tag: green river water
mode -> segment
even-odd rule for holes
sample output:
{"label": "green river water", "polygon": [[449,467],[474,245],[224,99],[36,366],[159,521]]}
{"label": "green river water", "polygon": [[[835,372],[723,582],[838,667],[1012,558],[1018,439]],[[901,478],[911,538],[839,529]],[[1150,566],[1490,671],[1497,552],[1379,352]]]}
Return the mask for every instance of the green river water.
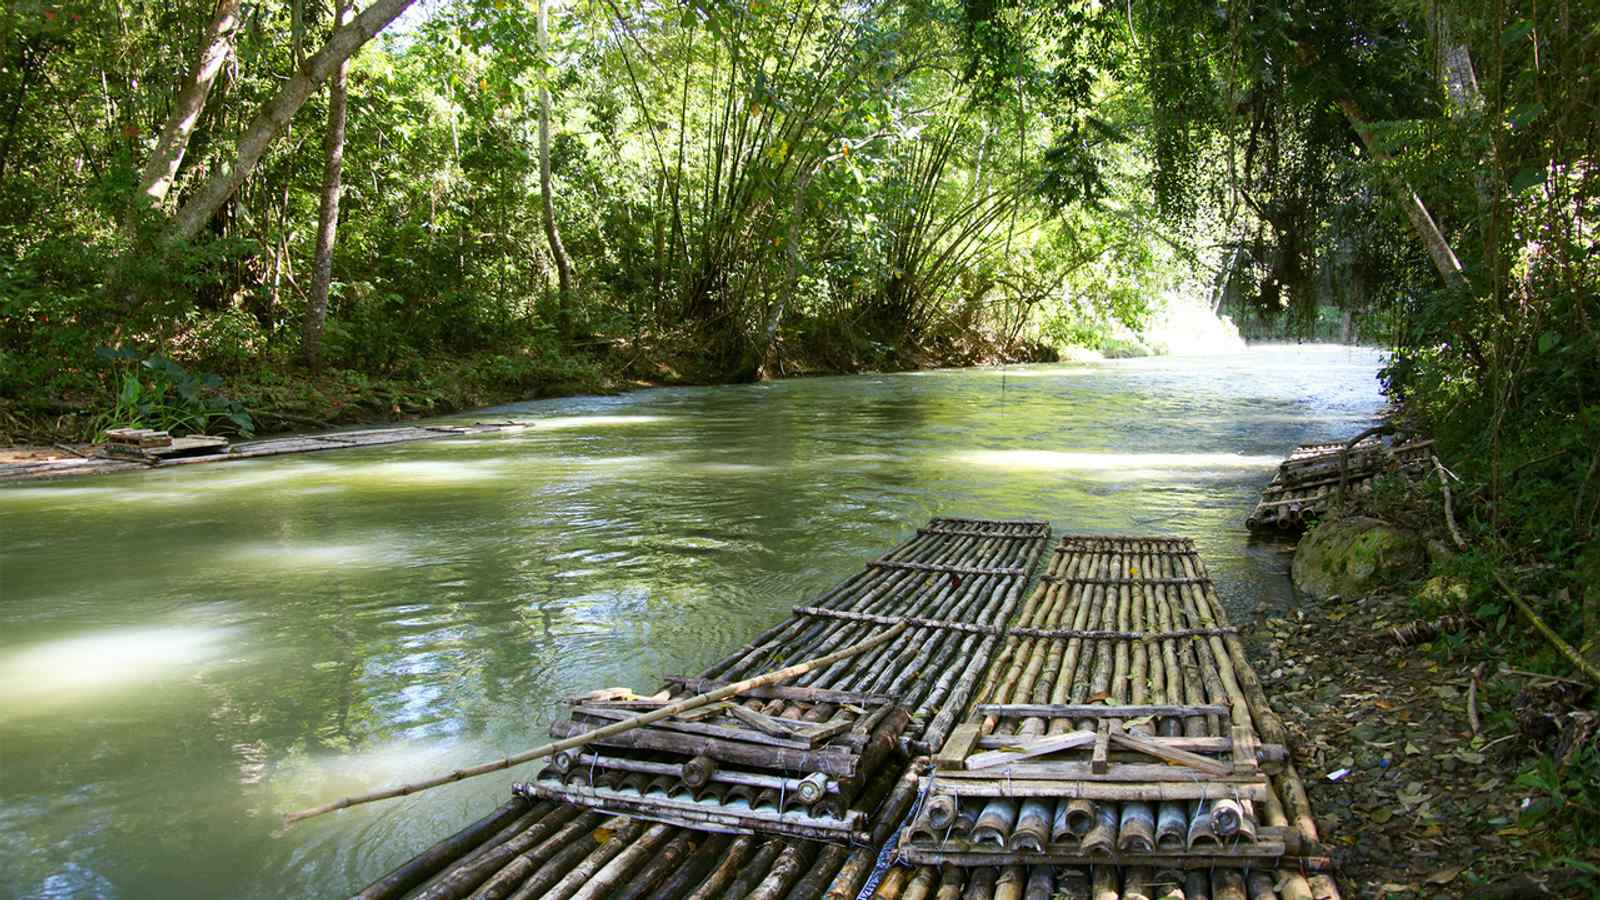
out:
{"label": "green river water", "polygon": [[533,402],[478,415],[534,422],[522,432],[0,488],[0,897],[333,897],[353,890],[504,800],[520,769],[279,829],[281,812],[516,751],[540,742],[562,696],[604,685],[654,690],[660,675],[696,671],[851,573],[935,515],[1049,519],[1063,532],[1174,533],[1195,537],[1236,619],[1293,602],[1282,545],[1250,543],[1241,523],[1279,460],[1296,443],[1350,435],[1380,410],[1376,352],[1279,345],[1233,355],[818,379]]}

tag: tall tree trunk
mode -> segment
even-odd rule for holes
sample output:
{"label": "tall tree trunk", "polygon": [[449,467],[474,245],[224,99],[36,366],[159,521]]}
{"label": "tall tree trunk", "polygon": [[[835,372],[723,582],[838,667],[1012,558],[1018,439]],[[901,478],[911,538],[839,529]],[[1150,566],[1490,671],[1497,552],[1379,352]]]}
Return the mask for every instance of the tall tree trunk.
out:
{"label": "tall tree trunk", "polygon": [[197,60],[175,99],[173,108],[164,125],[156,146],[141,172],[135,201],[137,205],[130,213],[128,224],[130,230],[139,212],[160,207],[169,192],[217,76],[233,51],[233,45],[240,21],[241,0],[218,0],[214,16],[205,33]]}
{"label": "tall tree trunk", "polygon": [[408,8],[415,0],[375,0],[351,21],[336,30],[322,49],[308,59],[260,109],[238,140],[231,163],[219,167],[177,213],[169,230],[169,236],[187,239],[193,238],[247,178],[273,141],[320,84],[374,36]]}
{"label": "tall tree trunk", "polygon": [[[1477,80],[1469,47],[1465,41],[1458,40],[1452,14],[1438,2],[1429,2],[1428,10],[1437,56],[1437,74],[1443,84],[1449,101],[1448,109],[1452,118],[1469,123],[1481,121],[1485,108],[1485,101]],[[1480,215],[1487,215],[1493,203],[1494,193],[1488,167],[1478,166],[1472,171]]]}
{"label": "tall tree trunk", "polygon": [[[1402,208],[1426,248],[1431,260],[1447,285],[1453,288],[1467,289],[1468,285],[1461,263],[1421,199],[1407,184],[1399,183],[1395,186]],[[1347,118],[1374,159],[1383,162],[1390,158],[1387,152],[1377,143],[1375,135],[1356,103],[1351,98],[1341,98],[1339,103]]]}
{"label": "tall tree trunk", "polygon": [[[558,327],[561,334],[569,334],[571,329],[571,296],[574,288],[572,266],[559,233],[554,214],[549,132],[549,124],[551,104],[548,88],[548,65],[545,73],[541,74],[539,93],[539,161],[543,225],[557,269],[560,297],[558,303]],[[537,39],[541,55],[548,64],[548,0],[537,0]]]}
{"label": "tall tree trunk", "polygon": [[[304,363],[314,371],[319,371],[321,364],[320,352],[332,277],[332,257],[335,244],[342,189],[342,160],[344,149],[346,121],[348,59],[336,67],[329,81],[329,105],[325,144],[325,175],[320,207],[312,286],[303,327],[301,351]],[[336,0],[335,25],[340,28],[345,24],[349,7],[347,0]]]}

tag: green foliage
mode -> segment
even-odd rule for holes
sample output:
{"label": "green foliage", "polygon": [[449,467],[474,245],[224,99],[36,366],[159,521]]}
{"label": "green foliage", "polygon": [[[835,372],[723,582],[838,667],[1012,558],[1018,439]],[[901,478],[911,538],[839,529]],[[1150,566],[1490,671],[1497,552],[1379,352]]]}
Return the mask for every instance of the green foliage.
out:
{"label": "green foliage", "polygon": [[1600,869],[1577,858],[1591,854],[1600,844],[1600,745],[1592,741],[1576,750],[1563,765],[1543,755],[1516,777],[1516,784],[1542,794],[1525,811],[1523,817],[1528,824],[1543,823],[1554,826],[1551,832],[1559,837],[1560,852],[1567,857],[1558,862],[1580,869],[1589,876],[1581,883],[1591,891],[1600,892]]}
{"label": "green foliage", "polygon": [[128,348],[100,348],[98,356],[116,365],[120,371],[113,382],[115,393],[109,406],[97,419],[93,430],[99,436],[112,427],[150,428],[179,434],[208,432],[214,424],[223,423],[247,437],[254,432],[254,423],[240,403],[220,394],[222,379],[213,373],[193,374],[167,357],[157,354],[144,357]]}

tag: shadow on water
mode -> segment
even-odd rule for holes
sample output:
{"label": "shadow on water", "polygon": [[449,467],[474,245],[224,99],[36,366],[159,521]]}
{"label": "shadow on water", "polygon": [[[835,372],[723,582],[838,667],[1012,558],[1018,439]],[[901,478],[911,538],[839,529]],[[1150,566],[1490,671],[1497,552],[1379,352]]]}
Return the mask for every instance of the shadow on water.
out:
{"label": "shadow on water", "polygon": [[325,896],[354,888],[503,799],[512,772],[277,830],[281,811],[537,744],[562,697],[601,685],[652,688],[663,674],[695,671],[855,570],[933,514],[1044,518],[1065,532],[1178,533],[1195,537],[1235,615],[1291,602],[1282,545],[1248,541],[1241,522],[1278,459],[1296,443],[1348,435],[1378,412],[1377,354],[1336,348],[1260,348],[1235,356],[817,379],[515,404],[470,418],[512,416],[537,423],[522,432],[0,490],[0,878],[22,896]]}

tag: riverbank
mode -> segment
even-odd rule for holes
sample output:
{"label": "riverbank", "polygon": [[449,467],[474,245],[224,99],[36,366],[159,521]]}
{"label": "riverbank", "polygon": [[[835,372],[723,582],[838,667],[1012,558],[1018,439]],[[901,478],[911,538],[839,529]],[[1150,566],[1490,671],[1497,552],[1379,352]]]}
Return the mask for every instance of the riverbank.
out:
{"label": "riverbank", "polygon": [[[643,388],[737,383],[740,379],[707,364],[703,354],[684,350],[669,342],[598,340],[563,353],[508,349],[420,358],[396,369],[377,371],[332,367],[313,373],[289,359],[272,359],[218,376],[206,393],[212,400],[232,403],[248,414],[257,437],[292,435],[341,427],[396,424],[523,401],[583,395],[609,395]],[[103,428],[136,424],[119,409],[118,367],[106,366],[92,375],[83,372],[73,388],[23,391],[0,400],[0,452],[13,459],[31,455],[85,450]],[[1001,363],[1055,361],[1055,351],[1029,342],[1005,350],[997,342],[973,341],[932,345],[912,352],[870,356],[813,352],[787,356],[756,376],[760,379],[920,370]],[[240,437],[238,426],[218,414],[210,431]],[[154,387],[152,372],[133,369],[148,386]],[[165,422],[146,421],[139,424],[160,428]]]}
{"label": "riverbank", "polygon": [[1343,883],[1362,897],[1600,897],[1600,719],[1593,711],[1595,692],[1532,627],[1506,594],[1512,584],[1537,615],[1568,631],[1567,610],[1584,588],[1553,587],[1555,569],[1538,549],[1495,539],[1464,514],[1461,498],[1478,493],[1458,482],[1450,500],[1441,488],[1442,470],[1388,476],[1302,536],[1293,569],[1300,602],[1285,615],[1264,620],[1251,649],[1296,741],[1311,798],[1340,850]]}
{"label": "riverbank", "polygon": [[1313,807],[1340,862],[1340,881],[1349,897],[1594,897],[1597,882],[1576,868],[1600,860],[1567,858],[1571,838],[1550,819],[1549,795],[1530,781],[1530,761],[1539,752],[1526,741],[1518,722],[1518,710],[1564,683],[1518,672],[1502,662],[1488,662],[1481,654],[1461,652],[1449,636],[1417,647],[1400,644],[1390,629],[1415,613],[1408,596],[1388,593],[1366,598],[1308,599],[1289,616],[1268,618],[1253,632],[1250,649],[1290,733]]}

